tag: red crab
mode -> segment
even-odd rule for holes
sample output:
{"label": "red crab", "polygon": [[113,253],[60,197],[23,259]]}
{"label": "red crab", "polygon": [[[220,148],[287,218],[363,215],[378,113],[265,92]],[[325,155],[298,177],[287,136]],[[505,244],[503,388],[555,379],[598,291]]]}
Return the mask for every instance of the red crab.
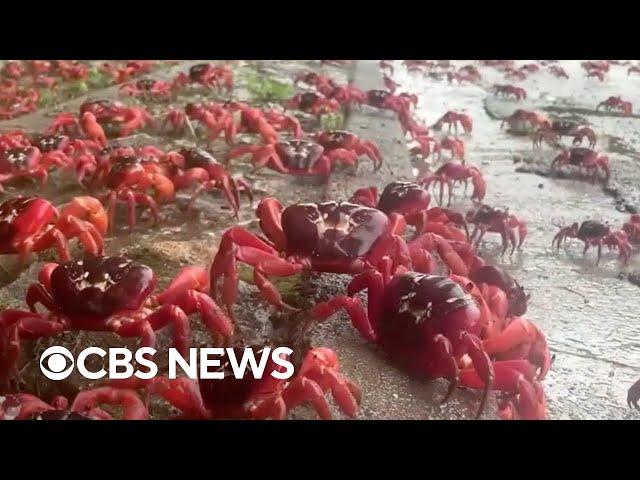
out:
{"label": "red crab", "polygon": [[594,70],[605,72],[608,72],[610,68],[609,61],[587,61],[581,63],[581,67],[588,72]]}
{"label": "red crab", "polygon": [[[416,237],[424,233],[431,232],[450,240],[466,242],[468,238],[467,224],[463,215],[450,209],[438,207],[429,208],[431,197],[428,191],[416,183],[396,181],[388,184],[378,199],[378,192],[376,187],[360,188],[354,194],[349,201],[377,209],[390,216],[394,214],[401,214],[407,224],[415,227]],[[458,230],[459,226],[463,227],[465,232]]]}
{"label": "red crab", "polygon": [[339,86],[334,80],[327,76],[311,71],[305,71],[297,74],[294,79],[294,85],[298,85],[298,83],[302,82],[308,85],[314,86],[318,91],[324,95],[328,95]]}
{"label": "red crab", "polygon": [[150,79],[140,79],[135,82],[125,84],[120,87],[120,91],[130,96],[139,97],[145,99],[149,99],[167,101],[171,99],[173,89],[173,85],[165,81]]}
{"label": "red crab", "polygon": [[[466,218],[467,222],[474,224],[475,228],[471,235],[471,240],[475,242],[476,249],[479,246],[486,232],[500,233],[502,240],[502,256],[504,255],[510,242],[512,246],[510,256],[515,252],[517,242],[517,248],[520,249],[526,237],[527,233],[526,223],[508,211],[499,209],[486,205],[479,205],[478,207],[466,213]],[[516,231],[519,232],[516,239]]]}
{"label": "red crab", "polygon": [[266,143],[274,143],[278,141],[280,131],[290,131],[296,139],[300,139],[303,135],[303,130],[298,120],[294,117],[275,110],[265,110],[257,108],[252,108],[246,105],[238,104],[238,108],[241,112],[239,124],[237,130],[241,132],[245,132],[259,134]]}
{"label": "red crab", "polygon": [[454,111],[448,111],[440,118],[438,120],[432,127],[435,130],[440,130],[444,124],[448,124],[448,131],[451,132],[452,125],[454,126],[456,135],[458,134],[458,123],[461,125],[465,134],[470,134],[473,129],[473,123],[471,118],[466,114],[462,113],[458,113]]}
{"label": "red crab", "polygon": [[363,140],[351,132],[339,130],[327,131],[315,133],[314,140],[324,148],[327,153],[338,149],[342,149],[353,152],[358,156],[365,155],[373,162],[374,170],[377,171],[382,165],[383,160],[379,150],[376,144],[370,141]]}
{"label": "red crab", "polygon": [[[143,346],[154,347],[156,342],[155,331],[172,324],[174,346],[183,356],[187,355],[190,341],[190,327],[188,314],[198,312],[214,339],[220,336],[228,340],[233,333],[233,323],[207,294],[201,292],[208,288],[208,272],[198,267],[184,267],[164,291],[155,297],[150,297],[155,288],[157,280],[151,268],[122,257],[104,257],[86,256],[82,259],[61,264],[49,263],[44,265],[38,276],[39,282],[30,285],[25,296],[29,311],[6,309],[0,313],[0,345],[10,345],[9,349],[0,349],[0,377],[13,376],[20,351],[19,342],[14,342],[15,337],[33,339],[55,335],[62,332],[79,330],[112,332],[122,337],[139,337]],[[39,303],[47,309],[49,313],[38,313],[35,306]]]}
{"label": "red crab", "polygon": [[429,136],[429,128],[424,125],[417,122],[409,112],[401,111],[403,112],[398,113],[398,119],[401,125],[403,132],[403,136],[409,133],[410,137],[416,140],[421,136]]}
{"label": "red crab", "polygon": [[503,268],[493,265],[484,265],[471,271],[469,277],[478,287],[492,312],[499,318],[503,318],[524,315],[527,310],[527,303],[530,299],[530,295],[526,294],[523,287],[510,275]]}
{"label": "red crab", "polygon": [[391,110],[399,115],[408,114],[410,111],[413,104],[414,107],[418,100],[416,95],[402,94],[396,95],[384,90],[370,90],[366,92],[366,104],[376,108]]}
{"label": "red crab", "polygon": [[597,246],[597,256],[596,267],[599,263],[601,255],[602,246],[605,245],[612,249],[617,249],[619,252],[619,258],[623,265],[628,265],[631,254],[631,247],[629,243],[627,234],[624,230],[612,231],[609,226],[597,221],[588,220],[578,224],[577,222],[568,227],[562,227],[552,240],[552,248],[557,243],[558,251],[562,242],[567,238],[577,238],[584,242],[583,256],[590,246]]}
{"label": "red crab", "polygon": [[522,71],[524,71],[528,73],[534,73],[540,70],[540,69],[539,65],[535,64],[526,64],[518,68]]}
{"label": "red crab", "polygon": [[61,261],[67,261],[71,258],[68,247],[68,240],[76,236],[86,251],[95,254],[103,254],[103,237],[107,230],[108,222],[106,213],[98,200],[92,197],[76,197],[59,211],[47,200],[36,197],[19,197],[6,200],[0,205],[0,254],[18,254],[23,263],[34,252],[55,248]]}
{"label": "red crab", "polygon": [[59,396],[53,398],[50,404],[33,395],[25,393],[17,393],[0,396],[0,420],[107,420],[112,419],[111,415],[102,409],[101,405],[109,405],[122,407],[122,420],[148,420],[148,412],[143,402],[134,390],[109,387],[100,387],[79,392],[70,407],[67,398]]}
{"label": "red crab", "polygon": [[57,166],[66,167],[70,165],[70,160],[63,152],[58,150],[54,151],[41,152],[37,147],[31,146],[12,148],[5,150],[0,150],[0,192],[4,191],[3,184],[8,182],[12,182],[17,179],[26,178],[39,179],[42,186],[47,182],[49,170],[53,166]]}
{"label": "red crab", "polygon": [[287,109],[297,109],[318,116],[326,113],[333,112],[339,109],[340,105],[336,99],[331,98],[327,98],[315,92],[304,92],[296,95],[285,103]]}
{"label": "red crab", "polygon": [[566,78],[568,79],[569,77],[565,70],[561,67],[556,65],[552,65],[548,67],[548,72],[558,78]]}
{"label": "red crab", "polygon": [[434,151],[438,154],[438,159],[440,159],[442,150],[449,150],[451,153],[451,159],[459,158],[464,165],[465,161],[465,144],[463,140],[453,137],[446,137],[438,142]]}
{"label": "red crab", "polygon": [[566,149],[554,159],[551,165],[551,170],[553,171],[558,169],[565,165],[572,165],[591,173],[592,181],[596,180],[598,174],[598,170],[602,170],[605,182],[609,180],[610,176],[610,169],[608,156],[598,153],[592,149],[580,147],[574,147],[576,148]]}
{"label": "red crab", "polygon": [[[489,390],[499,390],[519,399],[514,406],[523,419],[540,419],[545,417],[544,400],[540,386],[536,383],[537,371],[530,362],[522,359],[492,362],[480,337],[483,327],[481,310],[469,291],[477,288],[468,278],[454,276],[448,277],[401,270],[389,278],[375,270],[369,270],[353,278],[348,288],[348,296],[341,295],[315,306],[310,313],[315,317],[323,320],[342,308],[346,310],[354,326],[364,338],[377,345],[391,360],[410,374],[420,378],[445,377],[451,382],[443,402],[448,399],[458,385],[484,390],[477,416],[482,414]],[[500,341],[504,352],[519,344],[519,338],[511,336]],[[362,304],[356,293],[364,289],[368,290],[368,311]]]}
{"label": "red crab", "polygon": [[[441,155],[441,151],[440,142],[434,138],[427,135],[418,135],[412,140],[418,144],[413,146],[411,146],[409,151],[411,155],[421,155],[424,159],[428,158],[432,151],[439,156]],[[454,152],[452,152],[452,156],[455,156]]]}
{"label": "red crab", "polygon": [[511,85],[503,85],[495,84],[493,88],[496,95],[510,96],[510,95],[514,96],[516,100],[527,99],[527,94],[525,88],[518,87]]}
{"label": "red crab", "polygon": [[352,85],[345,85],[343,86],[339,86],[328,93],[327,98],[336,100],[341,106],[349,106],[354,104],[359,106],[367,102],[367,95],[363,91]]}
{"label": "red crab", "polygon": [[237,219],[239,208],[239,192],[245,191],[251,203],[253,202],[251,187],[244,179],[232,177],[227,171],[208,151],[201,149],[180,149],[179,154],[184,158],[184,166],[170,178],[176,189],[183,189],[195,184],[199,184],[189,203],[189,209],[193,205],[196,199],[201,193],[216,189],[221,190]]}
{"label": "red crab", "polygon": [[458,72],[447,72],[447,79],[449,83],[453,83],[454,79],[458,84],[465,82],[472,83],[476,83],[480,80],[479,76],[472,73]]}
{"label": "red crab", "polygon": [[[148,396],[158,395],[180,410],[179,419],[285,419],[290,411],[298,406],[308,402],[321,419],[331,419],[332,415],[325,397],[325,392],[331,392],[336,404],[344,414],[350,417],[356,417],[361,397],[360,388],[340,373],[337,355],[329,348],[313,348],[307,352],[302,363],[292,378],[287,380],[274,378],[271,372],[281,372],[283,368],[276,365],[270,357],[267,362],[262,377],[258,379],[253,375],[247,374],[241,379],[236,378],[226,353],[221,359],[221,365],[218,370],[225,373],[225,378],[221,380],[201,379],[197,381],[185,378],[170,379],[165,377],[157,377],[145,383],[135,379],[118,382],[113,384],[134,387],[145,386]],[[242,358],[244,347],[234,347],[235,358]],[[252,346],[255,355],[259,357],[262,353],[264,346]]]}
{"label": "red crab", "polygon": [[605,79],[605,72],[604,72],[600,70],[595,69],[587,71],[586,76],[587,78],[591,78],[593,77],[597,78],[602,83]]}
{"label": "red crab", "polygon": [[510,67],[503,69],[504,74],[504,78],[508,80],[519,80],[521,81],[526,79],[527,77],[527,73],[525,70],[521,70]]}
{"label": "red crab", "polygon": [[387,215],[379,210],[345,202],[335,202],[295,204],[286,208],[274,198],[266,198],[257,206],[257,215],[267,241],[240,227],[232,227],[224,233],[210,272],[212,296],[217,294],[219,281],[223,280],[222,294],[224,303],[230,313],[237,297],[237,262],[247,263],[253,267],[255,284],[269,303],[279,308],[287,307],[274,285],[267,279],[267,275],[280,276],[290,276],[305,270],[338,273],[357,273],[370,268],[380,268],[384,270],[401,265],[410,265],[412,260],[424,265],[432,265],[430,251],[436,251],[449,268],[457,272],[468,272],[468,259],[463,259],[446,239],[434,234],[425,234],[414,240],[408,247],[400,235],[404,229],[404,222],[400,216],[395,214]]}
{"label": "red crab", "polygon": [[357,154],[351,150],[340,148],[325,151],[324,147],[318,143],[306,140],[291,140],[263,145],[251,145],[235,147],[228,154],[228,160],[251,153],[255,171],[266,166],[281,173],[303,176],[322,176],[328,183],[333,163],[342,163],[357,168],[358,160]]}
{"label": "red crab", "polygon": [[629,242],[634,245],[640,245],[640,214],[632,214],[628,222],[623,223],[623,229],[627,234],[629,238]]}
{"label": "red crab", "polygon": [[97,100],[83,103],[80,107],[80,114],[79,118],[72,113],[67,112],[59,114],[45,132],[49,134],[62,133],[71,137],[76,137],[82,126],[82,131],[91,139],[102,142],[103,135],[123,137],[129,136],[135,131],[144,127],[154,119],[143,107],[128,107],[118,102],[113,102],[105,100]]}
{"label": "red crab", "polygon": [[557,147],[559,139],[563,136],[574,136],[573,145],[580,145],[585,137],[588,139],[590,149],[596,146],[597,140],[595,133],[590,127],[566,120],[556,120],[552,122],[551,127],[543,126],[536,131],[533,136],[533,148],[540,148],[543,140],[552,145]]}
{"label": "red crab", "polygon": [[232,69],[228,65],[216,66],[206,63],[191,66],[187,75],[180,73],[174,81],[174,85],[179,86],[183,86],[190,83],[196,83],[209,88],[214,88],[221,91],[223,86],[227,93],[233,91],[234,77]]}
{"label": "red crab", "polygon": [[440,183],[439,203],[441,206],[443,199],[444,184],[448,186],[448,201],[447,205],[450,205],[452,197],[452,191],[456,182],[464,182],[466,187],[468,179],[472,180],[474,188],[471,198],[473,200],[482,201],[486,193],[486,183],[480,171],[477,167],[463,165],[458,163],[448,162],[443,165],[433,174],[428,174],[417,181],[417,183],[423,185],[428,189],[432,183]]}
{"label": "red crab", "polygon": [[544,127],[551,128],[551,122],[546,115],[539,112],[520,109],[518,109],[511,115],[502,120],[500,127],[502,129],[505,123],[508,124],[511,129],[523,130],[529,126],[537,128]]}
{"label": "red crab", "polygon": [[22,61],[7,61],[2,68],[0,72],[2,76],[9,77],[14,79],[18,79],[22,77],[26,72],[26,68]]}
{"label": "red crab", "polygon": [[596,112],[602,107],[608,112],[613,111],[621,113],[625,116],[632,116],[632,105],[630,101],[625,101],[619,96],[611,96],[604,101],[599,103],[596,107]]}
{"label": "red crab", "polygon": [[0,134],[0,151],[8,150],[14,148],[22,148],[31,146],[31,141],[24,131],[18,130]]}
{"label": "red crab", "polygon": [[[109,190],[105,195],[111,229],[115,227],[115,214],[118,201],[126,202],[128,207],[128,223],[130,231],[134,228],[136,220],[136,205],[140,204],[149,208],[154,219],[154,223],[158,221],[159,212],[158,203],[165,203],[173,200],[175,196],[175,186],[168,176],[167,167],[160,162],[156,157],[149,155],[121,155],[117,154],[109,157],[108,161],[104,162],[97,167],[94,178],[94,184],[98,183]],[[179,162],[179,157],[167,156],[166,161],[171,162]],[[147,194],[151,190],[153,195]]]}

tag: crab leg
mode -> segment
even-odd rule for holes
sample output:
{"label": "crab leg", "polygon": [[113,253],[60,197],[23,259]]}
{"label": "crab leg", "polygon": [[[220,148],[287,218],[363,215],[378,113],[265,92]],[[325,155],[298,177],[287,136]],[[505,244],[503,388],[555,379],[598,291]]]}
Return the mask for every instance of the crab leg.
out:
{"label": "crab leg", "polygon": [[134,390],[117,389],[112,387],[102,387],[91,390],[81,391],[76,397],[71,407],[72,411],[83,413],[91,413],[96,407],[96,405],[104,404],[117,405],[123,407],[123,420],[144,420],[148,419],[149,415],[147,408]]}

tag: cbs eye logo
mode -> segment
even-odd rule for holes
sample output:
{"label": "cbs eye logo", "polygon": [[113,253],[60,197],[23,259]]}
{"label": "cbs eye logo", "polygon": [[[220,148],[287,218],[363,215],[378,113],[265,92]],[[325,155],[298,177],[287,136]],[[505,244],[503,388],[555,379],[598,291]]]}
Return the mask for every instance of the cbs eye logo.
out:
{"label": "cbs eye logo", "polygon": [[74,357],[69,350],[61,346],[53,346],[46,349],[40,357],[40,368],[45,377],[51,380],[62,380],[68,377],[71,373],[75,365]]}

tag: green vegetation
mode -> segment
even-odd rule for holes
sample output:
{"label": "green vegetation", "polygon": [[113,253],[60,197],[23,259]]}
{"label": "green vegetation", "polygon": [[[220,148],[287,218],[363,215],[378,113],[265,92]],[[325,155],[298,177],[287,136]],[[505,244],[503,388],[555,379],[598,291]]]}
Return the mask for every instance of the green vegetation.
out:
{"label": "green vegetation", "polygon": [[274,80],[254,72],[247,80],[247,88],[252,96],[254,102],[263,103],[280,101],[289,98],[293,95],[293,88],[291,85]]}
{"label": "green vegetation", "polygon": [[321,129],[326,131],[331,130],[338,130],[342,128],[344,124],[344,116],[340,113],[329,113],[321,115],[320,119]]}

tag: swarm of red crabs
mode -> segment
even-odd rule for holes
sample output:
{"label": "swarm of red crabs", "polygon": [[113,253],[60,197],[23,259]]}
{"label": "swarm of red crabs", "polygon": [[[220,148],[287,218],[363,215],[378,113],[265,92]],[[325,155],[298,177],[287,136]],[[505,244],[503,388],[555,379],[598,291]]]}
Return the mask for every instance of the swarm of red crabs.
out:
{"label": "swarm of red crabs", "polygon": [[[502,254],[522,248],[527,234],[526,222],[507,209],[483,204],[487,184],[479,168],[465,163],[465,145],[458,133],[473,134],[473,120],[463,111],[449,110],[429,128],[413,116],[419,99],[386,74],[383,89],[363,91],[314,71],[299,72],[293,83],[307,85],[278,109],[229,100],[173,105],[158,117],[145,107],[113,100],[87,100],[77,113],[60,113],[42,136],[30,136],[18,131],[0,135],[0,185],[11,186],[34,180],[44,184],[54,170],[70,175],[87,193],[58,208],[41,197],[16,196],[0,204],[0,235],[4,254],[17,254],[24,263],[34,254],[55,249],[60,263],[45,263],[24,293],[24,307],[0,311],[0,419],[111,419],[113,406],[121,408],[123,419],[150,419],[150,400],[168,402],[182,419],[285,419],[295,407],[308,403],[320,419],[332,418],[328,395],[344,416],[357,417],[366,392],[342,373],[336,353],[319,345],[305,351],[290,379],[225,376],[223,381],[158,378],[117,381],[82,391],[72,398],[17,392],[25,343],[70,332],[110,332],[153,348],[161,331],[168,326],[173,346],[185,355],[192,342],[192,316],[204,324],[212,345],[236,345],[236,307],[242,290],[238,288],[241,264],[251,268],[253,282],[267,303],[286,314],[302,315],[319,323],[344,308],[356,331],[393,364],[417,379],[447,379],[445,402],[459,386],[480,391],[476,416],[481,416],[491,391],[496,391],[500,418],[546,419],[546,400],[541,384],[552,363],[544,334],[525,316],[530,295],[506,270],[481,258],[486,233],[500,234]],[[133,229],[145,208],[154,222],[161,222],[160,205],[175,201],[178,190],[191,189],[187,208],[193,208],[200,194],[217,189],[237,219],[244,193],[253,205],[252,186],[241,177],[232,175],[233,160],[249,155],[255,173],[264,168],[295,176],[319,176],[325,183],[341,164],[356,172],[361,158],[371,160],[373,173],[383,167],[383,156],[377,142],[345,129],[306,132],[298,119],[303,111],[315,116],[355,107],[381,110],[396,116],[422,156],[449,150],[452,158],[415,181],[392,181],[379,192],[374,186],[355,191],[351,198],[285,205],[270,195],[257,203],[258,232],[237,224],[223,232],[210,267],[186,266],[158,293],[156,273],[141,261],[105,252],[104,237],[117,221],[117,206],[125,204],[129,228]],[[231,66],[201,63],[170,80],[132,78],[151,69],[141,62],[120,68],[104,63],[103,71],[122,83],[121,94],[146,101],[172,101],[191,88],[228,96],[235,87]],[[304,307],[280,294],[277,278],[303,273],[344,274],[351,277],[345,292]],[[447,74],[449,82],[477,84],[482,78],[475,64],[456,69],[448,62],[409,61],[404,65],[413,72]],[[195,139],[199,146],[169,149],[147,144],[126,145],[115,140],[145,131]],[[541,114],[523,110],[506,121],[516,127],[523,122],[545,131],[539,143],[564,133]],[[449,209],[456,183],[473,184],[473,208],[466,212]],[[606,168],[597,154],[580,163],[588,171]],[[635,240],[640,222],[633,216],[621,232]],[[507,84],[496,92],[526,99],[523,89]],[[227,144],[228,154],[218,159],[210,147],[219,140]],[[536,73],[539,65],[531,64],[514,70],[516,76]],[[68,242],[75,238],[86,252],[72,256]],[[66,75],[83,77],[81,65],[66,65]],[[436,140],[430,133],[444,128],[452,135]],[[222,358],[220,370],[230,374],[230,360]],[[381,61],[381,69],[392,76],[393,64]],[[576,126],[568,135],[592,137]],[[615,247],[627,255],[627,247],[621,240]],[[270,360],[265,372],[281,369]],[[432,202],[431,186],[437,191],[438,202]],[[610,247],[614,242],[605,235],[601,241]],[[18,76],[20,64],[7,70]],[[257,353],[267,344],[252,345]]]}

